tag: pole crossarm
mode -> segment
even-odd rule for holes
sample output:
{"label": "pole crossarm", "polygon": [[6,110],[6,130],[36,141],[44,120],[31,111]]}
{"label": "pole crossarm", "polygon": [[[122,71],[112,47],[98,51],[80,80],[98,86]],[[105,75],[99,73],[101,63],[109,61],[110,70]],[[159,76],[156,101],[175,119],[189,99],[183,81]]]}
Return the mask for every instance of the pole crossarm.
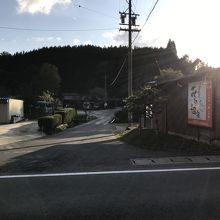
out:
{"label": "pole crossarm", "polygon": [[[119,31],[124,31],[128,32],[130,30],[125,28],[120,28]],[[138,29],[133,29],[130,31],[135,32],[140,32],[140,30]]]}

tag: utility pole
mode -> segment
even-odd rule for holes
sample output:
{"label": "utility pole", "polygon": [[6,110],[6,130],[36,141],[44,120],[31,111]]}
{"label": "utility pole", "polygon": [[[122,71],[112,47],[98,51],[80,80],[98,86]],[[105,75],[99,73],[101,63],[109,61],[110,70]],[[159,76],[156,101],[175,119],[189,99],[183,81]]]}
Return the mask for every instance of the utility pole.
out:
{"label": "utility pole", "polygon": [[105,95],[104,93],[105,97],[105,101],[106,103],[108,99],[107,96],[107,76],[105,72]]}
{"label": "utility pole", "polygon": [[[133,86],[132,63],[132,32],[139,32],[140,30],[135,27],[139,26],[140,25],[136,25],[136,20],[138,15],[139,17],[139,14],[135,14],[132,9],[132,1],[130,0],[127,1],[128,5],[128,9],[127,10],[123,12],[119,12],[121,20],[121,21],[120,25],[123,26],[124,25],[128,27],[126,28],[121,28],[120,26],[120,31],[124,31],[128,32],[128,96],[134,95],[133,94]],[[128,121],[132,123],[133,119],[132,118],[132,114],[130,111],[128,114]],[[128,15],[128,21],[126,24],[126,18]],[[134,27],[136,28],[133,28]]]}

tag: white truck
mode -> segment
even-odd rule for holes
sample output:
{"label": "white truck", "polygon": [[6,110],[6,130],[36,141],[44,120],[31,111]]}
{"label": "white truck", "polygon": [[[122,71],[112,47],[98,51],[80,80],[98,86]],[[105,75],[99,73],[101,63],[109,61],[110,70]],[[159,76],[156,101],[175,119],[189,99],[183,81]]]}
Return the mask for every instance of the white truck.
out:
{"label": "white truck", "polygon": [[0,124],[6,124],[11,122],[14,123],[23,120],[24,116],[24,101],[22,100],[7,98],[0,98]]}

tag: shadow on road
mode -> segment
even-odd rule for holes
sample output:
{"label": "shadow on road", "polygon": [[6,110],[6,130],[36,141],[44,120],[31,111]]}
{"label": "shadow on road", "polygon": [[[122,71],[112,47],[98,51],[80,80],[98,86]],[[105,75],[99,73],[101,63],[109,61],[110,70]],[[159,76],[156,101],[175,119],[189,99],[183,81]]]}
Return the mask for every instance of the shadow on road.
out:
{"label": "shadow on road", "polygon": [[94,140],[98,138],[114,137],[116,135],[112,134],[109,134],[111,135],[105,135],[97,137],[98,136],[94,137],[84,138],[78,139],[74,139],[67,141],[62,141],[50,142],[46,144],[34,144],[26,146],[20,147],[15,147],[7,149],[0,149],[0,152],[11,151],[15,150],[24,149],[40,147],[48,146],[55,145],[53,146],[57,145],[69,143],[73,143],[73,144],[78,142],[85,141]]}
{"label": "shadow on road", "polygon": [[[130,162],[129,159],[133,158],[150,156],[150,152],[143,149],[139,149],[135,147],[127,145],[119,141],[114,139],[104,140],[96,140],[90,139],[90,142],[77,144],[58,144],[29,153],[19,156],[17,156],[11,159],[5,164],[0,167],[0,173],[5,174],[33,173],[40,172],[40,173],[51,172],[62,172],[85,171],[103,170],[110,169],[119,169],[123,166],[130,166]],[[151,153],[155,156],[155,152]]]}
{"label": "shadow on road", "polygon": [[[15,126],[17,127],[9,127],[12,126],[15,124],[11,124],[6,125],[7,126],[6,128],[7,132],[2,134],[0,132],[0,136],[9,136],[14,134],[15,135],[24,134],[22,135],[29,133],[35,132],[39,134],[42,133],[39,130],[38,125],[35,123],[23,124],[21,124],[26,122],[21,122],[17,124],[16,123]],[[6,126],[5,125],[3,125],[1,126]]]}

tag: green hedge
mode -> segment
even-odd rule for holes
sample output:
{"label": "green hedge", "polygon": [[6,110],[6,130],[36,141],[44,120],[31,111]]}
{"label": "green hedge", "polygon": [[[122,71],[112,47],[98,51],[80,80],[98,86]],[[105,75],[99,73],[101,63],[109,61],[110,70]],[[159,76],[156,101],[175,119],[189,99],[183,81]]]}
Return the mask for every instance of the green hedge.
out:
{"label": "green hedge", "polygon": [[62,115],[58,114],[54,114],[56,115],[42,117],[38,119],[38,123],[40,130],[44,131],[45,132],[53,132],[57,126],[60,126],[58,125],[62,124]]}
{"label": "green hedge", "polygon": [[63,109],[57,110],[56,109],[55,114],[60,114],[62,117],[62,124],[71,124],[76,116],[76,109],[72,108],[65,108]]}
{"label": "green hedge", "polygon": [[74,122],[78,124],[87,122],[88,120],[88,118],[86,114],[77,114],[74,120]]}

